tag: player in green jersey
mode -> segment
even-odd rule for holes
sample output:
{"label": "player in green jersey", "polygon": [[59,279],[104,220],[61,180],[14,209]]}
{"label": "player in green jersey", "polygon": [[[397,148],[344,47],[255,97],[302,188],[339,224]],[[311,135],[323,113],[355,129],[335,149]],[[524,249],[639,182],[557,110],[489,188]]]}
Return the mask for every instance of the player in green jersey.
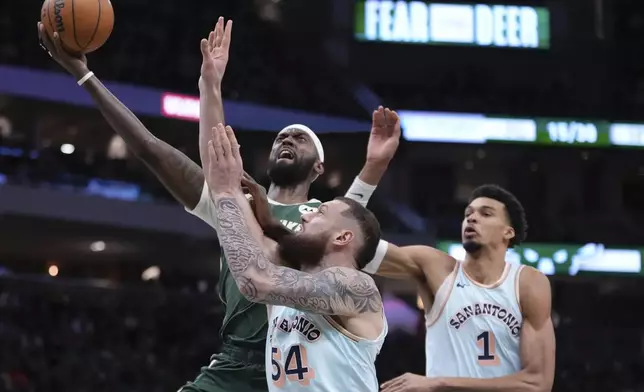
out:
{"label": "player in green jersey", "polygon": [[[223,343],[220,353],[213,356],[209,367],[205,368],[195,382],[185,386],[182,392],[251,391],[267,391],[264,369],[264,349],[267,330],[266,306],[249,302],[240,292],[229,270],[228,264],[222,259],[219,286],[220,296],[226,308],[226,314],[220,332]],[[324,150],[320,141],[313,131],[304,125],[294,124],[279,132],[273,144],[269,158],[267,172],[271,180],[268,197],[271,213],[285,226],[294,231],[300,230],[301,214],[316,211],[321,201],[308,198],[309,187],[314,180],[324,172]],[[227,63],[232,25],[230,20],[224,28],[224,19],[220,18],[215,29],[202,44],[203,59],[200,82],[200,149],[203,168],[209,168],[208,142],[211,138],[211,128],[224,121],[220,87]],[[365,205],[385,171],[398,146],[400,135],[400,123],[396,113],[381,107],[373,113],[373,122],[367,152],[367,162],[346,196]],[[208,187],[204,184],[201,200],[197,207],[189,211],[214,227],[216,216]],[[375,258],[383,259],[385,248]]]}
{"label": "player in green jersey", "polygon": [[[263,344],[266,332],[266,309],[246,302],[239,293],[234,281],[228,277],[227,265],[222,262],[220,291],[226,306],[226,320],[221,329],[223,344],[219,354],[214,355],[210,364],[195,381],[181,389],[185,392],[225,392],[266,391]],[[153,135],[126,106],[121,103],[95,75],[81,83],[112,128],[125,142],[129,150],[149,168],[172,195],[192,213],[201,217],[215,217],[207,211],[211,206],[201,197],[208,194],[202,168],[181,152]],[[273,212],[289,228],[297,231],[301,214],[319,206],[320,201],[308,199],[308,187],[315,177],[323,172],[323,150],[318,150],[312,133],[295,129],[280,134],[274,143],[269,168],[270,173],[278,182],[272,184],[269,190]],[[227,63],[232,23],[225,25],[222,17],[207,40],[201,41],[204,60],[199,86],[201,99],[200,143],[209,140],[210,127],[224,121],[220,84]],[[398,145],[400,126],[396,114],[381,108],[375,112],[369,142],[366,164],[347,195],[365,204],[375,189]],[[42,45],[53,59],[77,80],[83,79],[90,71],[85,55],[78,57],[64,51],[58,40],[51,41],[39,22],[38,31]],[[278,159],[274,155],[282,144],[291,146],[294,157]],[[387,250],[384,246],[379,257]]]}

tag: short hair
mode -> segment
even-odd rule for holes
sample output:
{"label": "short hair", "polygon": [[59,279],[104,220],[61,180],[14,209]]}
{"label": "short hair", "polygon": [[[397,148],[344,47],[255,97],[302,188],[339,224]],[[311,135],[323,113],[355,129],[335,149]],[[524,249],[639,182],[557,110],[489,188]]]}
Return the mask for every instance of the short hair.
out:
{"label": "short hair", "polygon": [[335,200],[341,201],[349,206],[348,210],[343,211],[342,215],[357,222],[361,232],[363,241],[362,245],[355,254],[355,258],[359,269],[362,270],[367,264],[373,260],[381,237],[381,231],[379,223],[374,214],[355,200],[345,197],[337,197]]}
{"label": "short hair", "polygon": [[491,184],[485,184],[473,190],[469,199],[470,204],[474,200],[482,197],[496,200],[504,205],[510,225],[515,230],[515,237],[510,240],[509,247],[511,248],[522,243],[526,239],[528,226],[524,209],[522,205],[512,193],[497,185]]}

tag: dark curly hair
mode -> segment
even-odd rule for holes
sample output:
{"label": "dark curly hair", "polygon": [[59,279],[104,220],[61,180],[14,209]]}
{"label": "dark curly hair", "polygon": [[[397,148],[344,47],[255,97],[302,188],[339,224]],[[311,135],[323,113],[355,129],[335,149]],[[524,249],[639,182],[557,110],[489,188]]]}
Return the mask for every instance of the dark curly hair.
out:
{"label": "dark curly hair", "polygon": [[505,189],[497,185],[491,184],[485,184],[473,190],[469,199],[470,204],[474,200],[482,197],[492,199],[504,204],[507,215],[510,225],[515,231],[515,237],[510,240],[509,247],[511,248],[522,243],[526,239],[528,226],[524,209],[522,205],[514,195]]}
{"label": "dark curly hair", "polygon": [[342,212],[342,215],[348,218],[353,219],[357,222],[362,234],[363,244],[356,253],[355,258],[357,263],[358,269],[362,270],[374,257],[381,237],[381,231],[379,223],[377,219],[373,213],[356,201],[352,199],[344,197],[336,197],[335,199],[348,205],[350,208]]}

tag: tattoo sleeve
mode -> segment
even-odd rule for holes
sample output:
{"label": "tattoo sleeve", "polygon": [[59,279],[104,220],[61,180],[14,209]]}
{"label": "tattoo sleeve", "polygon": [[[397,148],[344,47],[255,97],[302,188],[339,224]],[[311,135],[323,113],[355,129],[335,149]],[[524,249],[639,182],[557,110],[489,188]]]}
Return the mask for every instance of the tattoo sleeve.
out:
{"label": "tattoo sleeve", "polygon": [[274,305],[281,305],[321,314],[338,315],[352,315],[371,312],[380,312],[382,305],[381,297],[373,279],[364,273],[348,268],[334,267],[312,274],[285,267],[277,266],[270,262],[260,244],[253,236],[249,227],[245,220],[245,214],[238,200],[233,197],[223,197],[215,200],[218,222],[218,232],[221,248],[226,256],[229,268],[242,294],[251,301]]}
{"label": "tattoo sleeve", "polygon": [[92,78],[83,85],[91,96],[104,117],[116,133],[122,137],[133,154],[143,161],[146,165],[164,185],[169,192],[181,203],[189,209],[194,209],[199,202],[204,182],[202,168],[181,152],[153,135],[130,110],[113,95],[97,78]]}

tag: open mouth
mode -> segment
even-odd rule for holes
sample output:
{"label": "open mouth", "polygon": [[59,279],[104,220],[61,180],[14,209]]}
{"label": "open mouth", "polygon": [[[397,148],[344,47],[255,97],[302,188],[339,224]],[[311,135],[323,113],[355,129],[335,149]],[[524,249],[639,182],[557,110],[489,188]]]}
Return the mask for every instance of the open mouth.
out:
{"label": "open mouth", "polygon": [[466,227],[464,231],[464,235],[467,236],[472,236],[477,234],[475,229],[471,227]]}
{"label": "open mouth", "polygon": [[285,160],[293,160],[295,157],[295,155],[293,151],[287,149],[283,149],[279,152],[278,156],[278,160],[284,159]]}

